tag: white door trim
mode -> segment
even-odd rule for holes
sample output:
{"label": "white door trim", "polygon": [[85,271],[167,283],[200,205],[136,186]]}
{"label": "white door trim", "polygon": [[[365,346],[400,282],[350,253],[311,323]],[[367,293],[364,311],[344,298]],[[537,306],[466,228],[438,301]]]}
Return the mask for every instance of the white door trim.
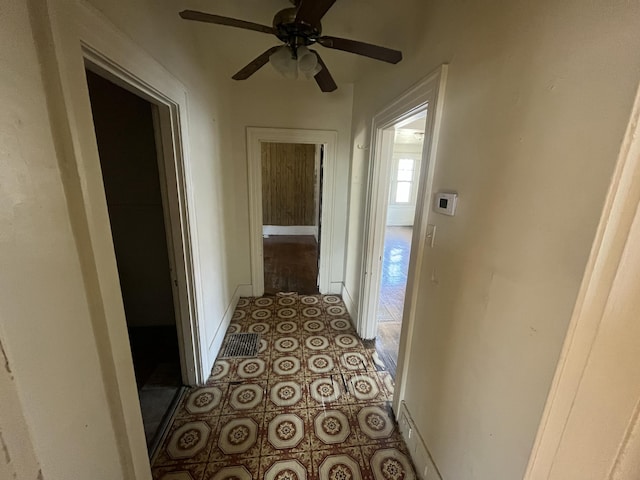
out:
{"label": "white door trim", "polygon": [[409,360],[406,346],[410,343],[413,330],[415,306],[419,290],[418,275],[425,247],[427,221],[430,210],[432,184],[437,152],[438,137],[441,121],[448,65],[441,65],[438,69],[416,84],[372,118],[371,157],[368,183],[369,187],[365,216],[367,220],[364,231],[363,270],[361,274],[361,291],[356,326],[360,337],[369,339],[375,337],[377,326],[376,312],[384,243],[390,174],[390,161],[382,161],[385,153],[391,158],[392,139],[388,129],[392,126],[428,109],[416,208],[401,336],[400,341],[396,379],[396,393],[394,397],[394,409],[397,413],[403,396],[407,365]]}
{"label": "white door trim", "polygon": [[156,90],[114,62],[87,45],[83,45],[82,51],[88,68],[131,92],[144,98],[156,107],[154,114],[154,126],[158,128],[156,141],[160,149],[158,153],[158,164],[168,249],[172,288],[173,293],[183,381],[191,386],[201,383],[203,378],[198,337],[198,327],[195,291],[194,263],[193,259],[185,167],[179,124],[180,105],[164,94]]}
{"label": "white door trim", "polygon": [[263,224],[262,201],[261,142],[280,143],[296,143],[324,145],[322,198],[321,213],[320,255],[318,285],[321,293],[340,293],[331,291],[331,262],[333,247],[332,241],[333,235],[335,184],[335,173],[338,135],[337,131],[247,127],[247,151],[250,225],[251,271],[253,295],[260,296],[264,294]]}
{"label": "white door trim", "polygon": [[190,260],[184,268],[191,268],[187,285],[191,317],[190,332],[184,340],[192,343],[193,365],[187,375],[190,383],[204,383],[207,367],[201,363],[207,356],[201,345],[199,331],[203,299],[200,277],[196,217],[189,161],[188,126],[187,90],[184,85],[88,2],[80,0],[76,2],[50,0],[38,3],[45,10],[47,24],[40,25],[47,46],[51,48],[42,66],[55,136],[65,162],[62,179],[68,201],[70,219],[77,245],[91,316],[87,321],[91,322],[101,369],[96,375],[101,375],[115,434],[124,478],[150,478],[149,463],[130,349],[105,196],[85,74],[85,55],[93,56],[93,62],[104,60],[106,65],[116,66],[128,82],[132,81],[160,99],[170,113],[172,148],[181,164],[176,172],[185,202],[181,210],[185,239],[184,246],[190,250]]}
{"label": "white door trim", "polygon": [[638,454],[640,398],[640,377],[637,373],[640,332],[637,319],[639,301],[637,296],[640,273],[640,93],[638,93],[612,179],[565,341],[526,471],[525,480],[570,478],[589,478],[625,480],[637,479],[640,466]]}

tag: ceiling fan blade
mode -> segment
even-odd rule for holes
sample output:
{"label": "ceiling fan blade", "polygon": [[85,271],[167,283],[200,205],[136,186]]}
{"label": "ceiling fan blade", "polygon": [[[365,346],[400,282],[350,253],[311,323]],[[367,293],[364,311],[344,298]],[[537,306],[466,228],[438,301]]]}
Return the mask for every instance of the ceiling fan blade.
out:
{"label": "ceiling fan blade", "polygon": [[184,10],[179,13],[180,17],[186,20],[190,20],[216,24],[251,30],[271,34],[276,34],[276,30],[272,27],[228,17],[220,16],[192,10]]}
{"label": "ceiling fan blade", "polygon": [[316,25],[337,0],[301,0],[298,6],[298,10],[296,16],[296,21],[305,23],[309,25]]}
{"label": "ceiling fan blade", "polygon": [[319,64],[322,68],[314,77],[318,85],[323,92],[333,92],[338,88],[334,80],[325,64],[320,56],[317,52],[312,50],[316,56]]}
{"label": "ceiling fan blade", "polygon": [[276,46],[269,49],[256,58],[235,74],[232,78],[235,80],[244,80],[248,78],[252,75],[269,61],[269,57],[277,50],[282,46]]}
{"label": "ceiling fan blade", "polygon": [[322,36],[317,39],[317,43],[329,48],[336,49],[365,56],[386,62],[396,64],[402,60],[402,52],[395,50],[362,42],[337,37],[327,36]]}

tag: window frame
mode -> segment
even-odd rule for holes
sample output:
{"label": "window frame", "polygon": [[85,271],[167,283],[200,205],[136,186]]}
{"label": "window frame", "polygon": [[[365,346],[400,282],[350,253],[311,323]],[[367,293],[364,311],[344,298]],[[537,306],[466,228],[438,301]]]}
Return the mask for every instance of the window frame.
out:
{"label": "window frame", "polygon": [[[421,161],[422,157],[422,152],[394,152],[392,158],[392,169],[391,182],[389,194],[389,205],[398,206],[412,206],[416,205],[417,199],[417,186],[419,178]],[[400,182],[407,182],[407,180],[398,180],[399,166],[399,162],[403,159],[410,159],[414,161],[414,166],[412,178],[410,181],[411,184],[409,198],[409,202],[396,202],[397,187]]]}

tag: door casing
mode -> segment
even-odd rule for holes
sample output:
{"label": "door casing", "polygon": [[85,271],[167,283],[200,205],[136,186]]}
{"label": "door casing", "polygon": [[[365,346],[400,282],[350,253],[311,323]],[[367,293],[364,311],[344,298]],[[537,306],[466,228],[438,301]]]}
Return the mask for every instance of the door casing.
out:
{"label": "door casing", "polygon": [[200,351],[195,342],[197,329],[193,283],[193,261],[191,249],[189,220],[186,214],[187,204],[183,157],[178,153],[176,140],[179,134],[176,130],[177,105],[161,93],[150,89],[114,63],[85,46],[83,50],[86,68],[127,90],[151,102],[158,163],[158,168],[170,270],[183,382],[190,385],[200,384]]}
{"label": "door casing", "polygon": [[369,171],[364,233],[364,242],[359,301],[356,323],[356,328],[361,338],[370,339],[375,337],[377,328],[376,313],[381,273],[390,179],[393,142],[392,126],[410,121],[426,110],[427,114],[415,217],[400,341],[393,408],[397,415],[403,397],[409,354],[407,347],[411,342],[415,318],[414,314],[419,290],[419,271],[426,244],[427,227],[431,204],[433,178],[436,161],[438,138],[441,122],[448,66],[444,63],[435,71],[420,81],[378,113],[372,118],[371,158]]}
{"label": "door casing", "polygon": [[336,286],[331,283],[331,261],[333,249],[333,217],[334,206],[332,200],[334,198],[337,139],[337,132],[326,130],[287,129],[271,128],[247,127],[248,182],[249,194],[250,238],[252,291],[254,296],[262,296],[264,292],[263,226],[261,156],[261,143],[297,143],[323,145],[324,151],[322,180],[321,205],[320,252],[318,286],[321,294],[340,294],[341,285]]}

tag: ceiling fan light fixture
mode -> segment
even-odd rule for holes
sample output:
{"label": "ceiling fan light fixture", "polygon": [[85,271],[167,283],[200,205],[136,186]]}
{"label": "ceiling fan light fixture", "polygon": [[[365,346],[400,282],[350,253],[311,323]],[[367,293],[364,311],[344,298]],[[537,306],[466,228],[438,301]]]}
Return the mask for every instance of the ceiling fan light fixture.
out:
{"label": "ceiling fan light fixture", "polygon": [[309,80],[315,77],[322,69],[322,65],[320,65],[316,60],[316,65],[311,71],[303,72],[304,75],[307,80]]}
{"label": "ceiling fan light fixture", "polygon": [[297,48],[297,58],[298,68],[305,76],[314,71],[318,65],[318,61],[316,55],[312,52],[305,46],[302,46]]}
{"label": "ceiling fan light fixture", "polygon": [[293,79],[297,79],[298,73],[298,68],[296,59],[293,58],[289,46],[285,45],[276,50],[269,58],[269,61],[274,68],[282,75],[286,78]]}

